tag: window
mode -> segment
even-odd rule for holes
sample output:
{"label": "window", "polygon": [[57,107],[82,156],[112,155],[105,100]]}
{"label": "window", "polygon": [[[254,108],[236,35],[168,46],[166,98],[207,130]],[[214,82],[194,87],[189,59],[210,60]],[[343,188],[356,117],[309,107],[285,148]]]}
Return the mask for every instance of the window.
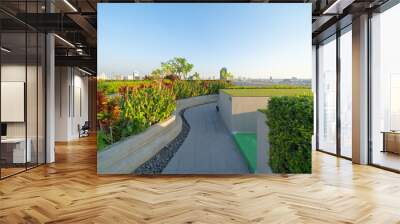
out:
{"label": "window", "polygon": [[371,161],[373,164],[397,170],[400,170],[400,105],[399,101],[400,91],[400,65],[399,61],[400,43],[400,34],[398,31],[398,25],[400,22],[400,5],[397,5],[379,14],[375,14],[371,19],[372,49],[371,97],[370,101],[371,107],[370,115],[371,123],[371,138],[372,142],[371,157]]}
{"label": "window", "polygon": [[351,26],[342,31],[340,38],[340,123],[340,144],[341,142],[340,150],[340,154],[345,157],[352,158],[352,37]]}
{"label": "window", "polygon": [[319,46],[318,51],[318,149],[324,151],[332,153],[336,153],[336,40],[334,36]]}

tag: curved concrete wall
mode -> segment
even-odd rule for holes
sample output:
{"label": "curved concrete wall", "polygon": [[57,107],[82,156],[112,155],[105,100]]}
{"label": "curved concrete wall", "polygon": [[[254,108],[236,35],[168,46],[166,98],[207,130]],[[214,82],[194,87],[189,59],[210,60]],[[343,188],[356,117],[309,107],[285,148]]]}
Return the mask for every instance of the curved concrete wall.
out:
{"label": "curved concrete wall", "polygon": [[210,95],[208,96],[202,96],[179,100],[177,102],[177,108],[173,115],[167,120],[158,124],[153,125],[144,132],[140,134],[132,136],[126,139],[120,141],[106,148],[106,149],[97,153],[97,172],[100,174],[130,174],[137,168],[155,155],[165,146],[170,142],[180,133],[182,126],[182,118],[178,115],[181,110],[194,106],[217,101],[219,95]]}
{"label": "curved concrete wall", "polygon": [[212,95],[193,97],[189,98],[180,100],[177,101],[177,112],[178,112],[183,109],[189,108],[190,107],[207,103],[216,102],[218,99],[218,94],[214,94],[216,95]]}

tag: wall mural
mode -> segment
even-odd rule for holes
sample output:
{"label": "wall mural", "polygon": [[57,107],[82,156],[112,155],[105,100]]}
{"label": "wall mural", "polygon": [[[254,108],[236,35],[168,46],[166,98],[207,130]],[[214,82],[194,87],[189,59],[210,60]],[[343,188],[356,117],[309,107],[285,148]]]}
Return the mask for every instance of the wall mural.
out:
{"label": "wall mural", "polygon": [[98,73],[97,98],[97,161],[99,174],[243,174],[266,173],[311,173],[311,146],[313,131],[313,99],[311,87],[311,4],[151,4],[98,4]]}

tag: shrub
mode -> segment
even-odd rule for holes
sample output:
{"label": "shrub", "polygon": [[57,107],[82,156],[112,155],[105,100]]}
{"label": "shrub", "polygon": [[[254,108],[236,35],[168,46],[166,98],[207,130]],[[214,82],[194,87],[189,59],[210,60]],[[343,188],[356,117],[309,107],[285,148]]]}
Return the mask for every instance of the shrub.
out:
{"label": "shrub", "polygon": [[163,78],[165,79],[172,80],[170,81],[180,80],[180,77],[176,75],[170,74],[172,75],[167,75]]}
{"label": "shrub", "polygon": [[313,96],[283,96],[281,97],[272,97],[269,102],[266,112],[268,125],[270,130],[269,134],[270,148],[270,164],[271,168],[274,173],[311,173],[311,145],[313,129]]}
{"label": "shrub", "polygon": [[227,88],[232,85],[227,81],[211,80],[186,80],[184,81],[177,81],[173,82],[173,90],[176,95],[177,100],[178,99],[182,99],[192,97],[214,94],[218,94],[219,89],[222,89]]}
{"label": "shrub", "polygon": [[[196,96],[206,95],[213,94],[217,94],[219,89],[228,88],[232,86],[229,81],[215,80],[181,80],[172,78],[167,80],[167,78],[161,81],[163,84],[172,85],[174,94],[175,94],[177,99],[181,99]],[[117,94],[120,87],[126,86],[132,88],[138,87],[142,85],[148,85],[158,81],[146,80],[122,81],[104,81],[102,80],[97,82],[97,89],[107,95]]]}
{"label": "shrub", "polygon": [[124,138],[141,132],[152,125],[166,119],[171,116],[176,107],[175,96],[172,91],[171,86],[165,85],[158,85],[158,83],[151,83],[149,84],[143,84],[140,86],[130,87],[126,86],[120,87],[118,94],[114,95],[105,96],[102,91],[98,91],[97,100],[98,98],[98,112],[97,116],[99,128],[99,132],[97,136],[98,148],[100,150],[107,146]]}

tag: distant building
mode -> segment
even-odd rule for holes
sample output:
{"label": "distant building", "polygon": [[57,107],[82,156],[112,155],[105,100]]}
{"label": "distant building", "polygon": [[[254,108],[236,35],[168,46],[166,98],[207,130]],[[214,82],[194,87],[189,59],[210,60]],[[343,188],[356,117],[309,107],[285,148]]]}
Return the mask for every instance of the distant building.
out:
{"label": "distant building", "polygon": [[311,87],[311,79],[304,79],[293,77],[295,78],[283,79],[273,79],[271,75],[269,78],[264,78],[266,79],[259,78],[255,79],[249,78],[236,79],[233,83],[236,85],[247,86],[259,86],[278,85],[287,85],[304,86]]}
{"label": "distant building", "polygon": [[113,76],[113,80],[124,80],[124,79],[123,75],[119,74],[117,74]]}
{"label": "distant building", "polygon": [[99,80],[107,80],[107,75],[104,73],[102,73],[98,75],[97,78]]}
{"label": "distant building", "polygon": [[127,80],[134,80],[134,74],[130,74],[132,75],[127,75]]}

